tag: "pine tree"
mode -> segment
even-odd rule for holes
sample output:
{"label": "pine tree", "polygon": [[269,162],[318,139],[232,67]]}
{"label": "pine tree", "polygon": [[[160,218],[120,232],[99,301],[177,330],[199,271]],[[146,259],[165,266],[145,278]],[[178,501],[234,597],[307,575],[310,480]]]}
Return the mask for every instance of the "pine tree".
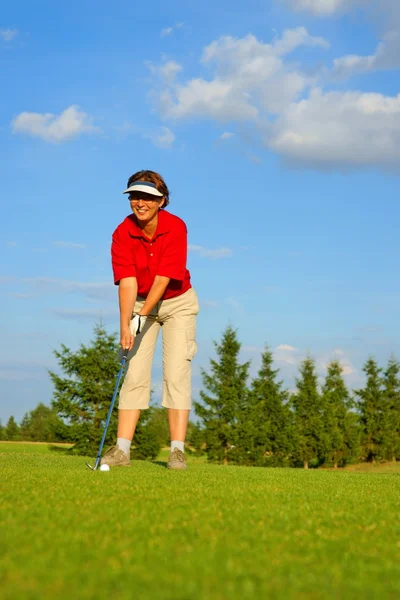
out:
{"label": "pine tree", "polygon": [[357,405],[360,415],[360,421],[362,429],[362,449],[365,459],[369,462],[374,462],[384,457],[385,448],[388,444],[387,410],[383,384],[382,370],[373,358],[369,358],[363,368],[367,378],[365,388],[355,391],[358,401]]}
{"label": "pine tree", "polygon": [[2,441],[6,439],[6,430],[4,426],[3,427],[1,420],[0,422],[0,441]]}
{"label": "pine tree", "polygon": [[297,389],[295,393],[292,397],[292,406],[294,411],[295,439],[296,446],[295,453],[300,461],[302,462],[305,469],[308,469],[311,460],[317,460],[319,455],[323,436],[322,414],[321,407],[321,400],[318,387],[315,363],[312,359],[308,357],[302,362],[300,370],[300,378],[296,378],[296,385]]}
{"label": "pine tree", "polygon": [[246,464],[280,466],[287,464],[291,449],[290,414],[288,405],[289,393],[282,389],[282,382],[275,381],[279,370],[272,369],[273,359],[272,354],[267,347],[261,357],[262,363],[256,378],[252,382],[248,397],[248,402],[243,411],[240,426],[240,433],[238,445],[241,451],[241,463]]}
{"label": "pine tree", "polygon": [[246,401],[247,393],[246,385],[250,363],[239,364],[238,357],[241,345],[238,340],[236,331],[229,325],[224,333],[220,344],[214,343],[218,360],[210,360],[211,371],[209,375],[202,369],[202,377],[203,385],[207,392],[201,390],[200,395],[203,403],[194,402],[196,412],[203,422],[208,460],[226,464],[235,460],[232,451],[235,447],[237,442],[237,436],[238,416]]}
{"label": "pine tree", "polygon": [[337,467],[351,461],[357,453],[358,440],[357,423],[356,414],[352,416],[348,414],[353,404],[346,386],[342,375],[343,369],[339,361],[332,361],[328,366],[326,379],[322,389],[321,400],[323,423],[322,445],[321,452],[325,463]]}
{"label": "pine tree", "polygon": [[[50,370],[49,374],[54,386],[52,405],[59,416],[66,421],[69,426],[69,432],[70,438],[75,444],[73,451],[80,454],[92,454],[96,451],[102,435],[105,421],[110,404],[120,366],[118,362],[118,347],[115,334],[109,335],[102,326],[95,326],[94,331],[94,338],[89,346],[81,345],[78,351],[74,353],[63,344],[60,351],[53,351],[65,376],[63,378]],[[108,430],[106,444],[115,437],[116,429],[115,411]]]}
{"label": "pine tree", "polygon": [[199,456],[203,455],[204,451],[205,441],[205,432],[198,423],[194,423],[191,421],[189,421],[188,426],[186,438],[187,444],[194,448],[196,455]]}
{"label": "pine tree", "polygon": [[25,414],[20,424],[21,435],[21,439],[31,441],[54,442],[59,440],[59,434],[65,426],[54,409],[44,405],[43,403],[39,403],[35,409]]}
{"label": "pine tree", "polygon": [[10,416],[10,417],[5,427],[6,440],[10,441],[15,441],[19,439],[20,429],[13,416]]}
{"label": "pine tree", "polygon": [[385,458],[394,461],[400,458],[400,368],[400,363],[393,357],[391,357],[384,373],[384,379],[383,384],[384,388],[383,392],[385,400],[386,417],[385,422],[388,431],[386,446],[384,450]]}
{"label": "pine tree", "polygon": [[160,435],[159,418],[159,411],[162,410],[166,413],[165,409],[151,407],[147,410],[143,410],[139,421],[137,425],[134,438],[132,442],[131,455],[132,459],[139,460],[154,460],[158,455],[162,446],[162,435]]}
{"label": "pine tree", "polygon": [[151,426],[154,430],[159,441],[160,448],[162,447],[169,446],[170,441],[170,437],[168,415],[168,411],[165,407],[151,406],[150,411],[148,415],[151,421]]}

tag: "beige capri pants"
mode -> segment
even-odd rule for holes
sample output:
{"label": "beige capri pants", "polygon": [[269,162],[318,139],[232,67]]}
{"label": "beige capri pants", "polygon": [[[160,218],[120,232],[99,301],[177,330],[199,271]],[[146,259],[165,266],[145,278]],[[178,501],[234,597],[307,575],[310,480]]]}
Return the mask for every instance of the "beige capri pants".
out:
{"label": "beige capri pants", "polygon": [[[134,345],[128,357],[127,369],[124,380],[119,396],[119,409],[145,409],[149,408],[151,384],[152,361],[159,332],[162,328],[162,347],[163,383],[162,406],[168,408],[189,410],[191,406],[191,362],[197,352],[196,335],[196,316],[200,310],[197,295],[195,289],[191,288],[180,296],[158,302],[148,317],[142,331],[135,339]],[[133,312],[139,312],[146,301],[138,296]]]}

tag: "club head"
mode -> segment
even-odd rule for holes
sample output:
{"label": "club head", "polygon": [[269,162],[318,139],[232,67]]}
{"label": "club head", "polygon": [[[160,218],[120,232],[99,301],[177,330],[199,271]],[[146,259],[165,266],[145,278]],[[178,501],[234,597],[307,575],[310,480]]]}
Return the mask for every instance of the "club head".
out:
{"label": "club head", "polygon": [[88,463],[86,463],[86,466],[93,471],[96,470],[97,467],[95,466],[97,465],[93,466],[92,466]]}

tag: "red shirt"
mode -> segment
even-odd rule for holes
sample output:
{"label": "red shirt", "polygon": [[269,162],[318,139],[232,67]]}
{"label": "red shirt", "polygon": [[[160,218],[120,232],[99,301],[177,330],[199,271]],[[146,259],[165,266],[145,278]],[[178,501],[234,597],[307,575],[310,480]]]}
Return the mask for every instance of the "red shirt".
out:
{"label": "red shirt", "polygon": [[167,277],[171,279],[162,298],[167,299],[181,295],[191,288],[190,274],[186,267],[187,255],[187,229],[185,223],[178,217],[164,210],[160,210],[158,214],[158,222],[156,231],[152,239],[147,238],[136,222],[136,218],[133,214],[127,217],[117,228],[113,233],[111,251],[114,282],[118,286],[120,279],[128,277],[136,277],[138,286],[138,296],[146,297],[157,275]]}

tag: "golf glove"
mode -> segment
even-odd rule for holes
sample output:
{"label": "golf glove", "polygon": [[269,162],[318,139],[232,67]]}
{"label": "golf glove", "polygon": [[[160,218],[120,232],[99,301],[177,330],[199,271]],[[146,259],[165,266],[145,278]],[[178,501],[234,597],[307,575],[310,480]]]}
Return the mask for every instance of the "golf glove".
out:
{"label": "golf glove", "polygon": [[147,316],[144,315],[134,314],[133,317],[130,322],[130,329],[131,335],[135,337],[142,332],[144,326],[147,319]]}

